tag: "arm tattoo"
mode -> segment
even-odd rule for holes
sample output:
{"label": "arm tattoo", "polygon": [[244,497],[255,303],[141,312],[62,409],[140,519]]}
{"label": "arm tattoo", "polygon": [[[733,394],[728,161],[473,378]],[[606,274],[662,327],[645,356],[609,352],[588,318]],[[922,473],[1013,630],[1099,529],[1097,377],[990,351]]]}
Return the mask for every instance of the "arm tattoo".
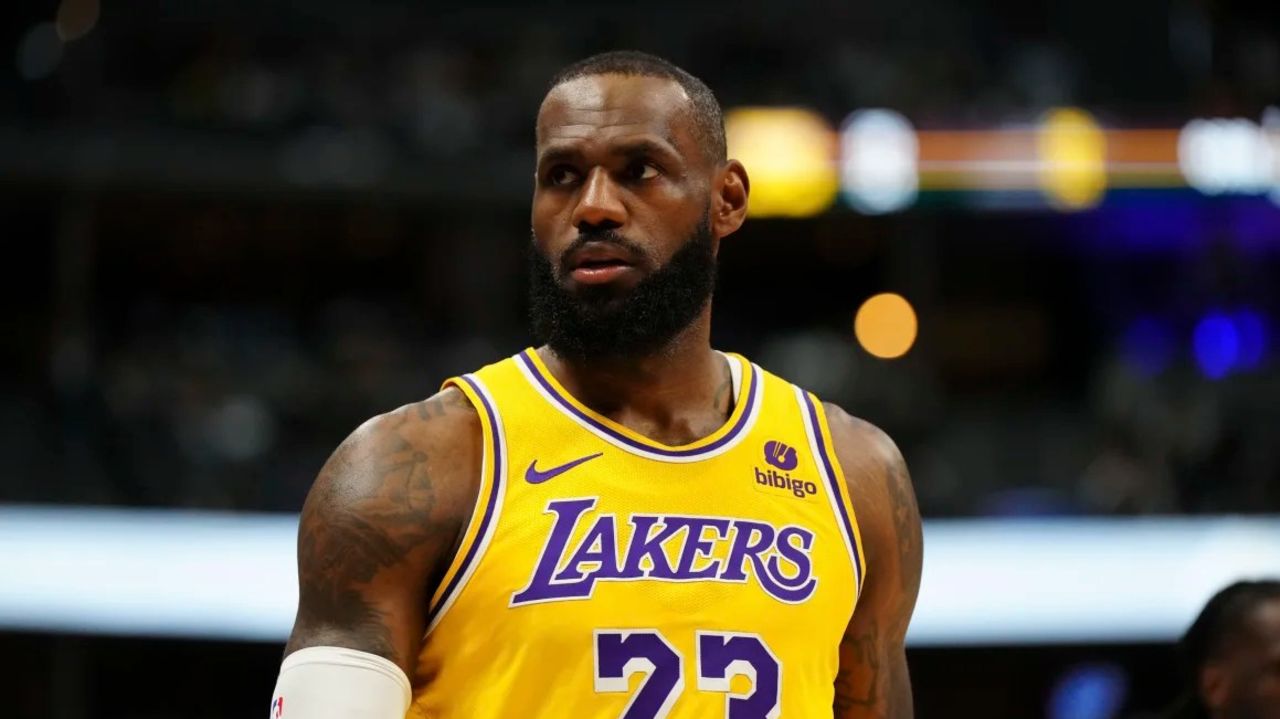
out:
{"label": "arm tattoo", "polygon": [[[922,536],[919,512],[905,464],[901,461],[893,461],[887,465],[888,484],[893,505],[893,515],[898,553],[902,594],[902,603],[906,604],[905,611],[898,612],[908,621],[920,586],[922,562]],[[905,632],[906,627],[902,625],[901,630]]]}
{"label": "arm tattoo", "polygon": [[433,518],[438,502],[428,469],[428,455],[404,437],[414,423],[426,422],[471,406],[460,392],[448,392],[389,415],[387,424],[359,442],[345,441],[328,461],[302,513],[298,544],[300,602],[296,625],[285,653],[330,642],[336,635],[360,648],[396,661],[395,645],[383,613],[362,592],[381,571],[399,564],[414,551],[437,547],[450,541],[449,530]]}
{"label": "arm tattoo", "polygon": [[845,712],[858,708],[874,711],[881,703],[880,688],[882,664],[876,624],[873,620],[868,630],[856,636],[847,635],[842,639],[840,647],[841,661],[835,684],[834,708],[836,716],[844,716]]}
{"label": "arm tattoo", "polygon": [[845,466],[853,497],[866,497],[863,536],[868,543],[868,582],[839,649],[840,663],[834,686],[833,714],[843,719],[902,719],[913,715],[911,686],[903,644],[920,585],[923,544],[919,514],[905,463],[891,441],[873,426],[837,410],[834,415],[850,422],[844,426]]}

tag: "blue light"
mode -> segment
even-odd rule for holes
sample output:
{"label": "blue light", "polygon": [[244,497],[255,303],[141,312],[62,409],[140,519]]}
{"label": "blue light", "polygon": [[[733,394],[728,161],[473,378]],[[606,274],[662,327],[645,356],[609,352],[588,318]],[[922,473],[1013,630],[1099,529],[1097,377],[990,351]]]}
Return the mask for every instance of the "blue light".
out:
{"label": "blue light", "polygon": [[1248,369],[1257,368],[1261,363],[1266,349],[1266,324],[1262,315],[1250,309],[1240,309],[1233,317],[1239,341],[1239,366]]}
{"label": "blue light", "polygon": [[1240,340],[1235,323],[1232,318],[1222,313],[1215,312],[1207,315],[1196,325],[1193,337],[1193,347],[1196,360],[1205,377],[1216,380],[1224,377],[1240,360]]}
{"label": "blue light", "polygon": [[1052,719],[1112,719],[1120,714],[1127,692],[1127,677],[1121,669],[1112,664],[1081,664],[1068,672],[1057,684],[1050,697],[1048,716]]}

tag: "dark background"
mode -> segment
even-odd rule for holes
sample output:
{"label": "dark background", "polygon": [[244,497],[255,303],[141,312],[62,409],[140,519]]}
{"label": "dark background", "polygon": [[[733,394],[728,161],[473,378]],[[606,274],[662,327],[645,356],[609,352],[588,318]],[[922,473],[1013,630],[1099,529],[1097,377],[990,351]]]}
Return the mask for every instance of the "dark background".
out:
{"label": "dark background", "polygon": [[[1202,0],[1061,3],[799,2],[500,3],[464,8],[428,2],[254,2],[112,3],[66,0],[7,4],[0,11],[0,318],[1,502],[295,512],[324,457],[362,419],[432,393],[442,379],[512,353],[529,343],[523,303],[534,114],[550,77],[560,66],[598,50],[633,47],[665,55],[707,81],[725,106],[801,104],[836,125],[853,109],[889,106],[921,128],[995,128],[1034,121],[1052,106],[1085,106],[1106,126],[1178,128],[1193,117],[1260,117],[1280,100],[1280,12],[1276,3]],[[751,220],[723,249],[714,343],[746,355],[885,428],[905,451],[925,517],[1277,513],[1280,505],[1280,380],[1274,342],[1280,331],[1280,206],[1260,195],[1207,196],[1184,187],[1112,189],[1098,207],[1074,214],[965,192],[924,192],[907,212],[868,217],[840,204],[814,218]],[[19,717],[232,717],[265,710],[282,647],[271,645],[0,633],[0,692]],[[1177,669],[1170,645],[912,649],[918,716],[1043,716],[1055,683],[1073,666],[1109,663],[1127,676],[1126,716],[1159,709],[1175,696]],[[908,296],[920,317],[919,341],[902,360],[878,360],[859,348],[851,326],[861,301],[884,290]],[[1207,376],[1193,349],[1194,330],[1208,313],[1247,310],[1264,321],[1262,353],[1219,378]]]}

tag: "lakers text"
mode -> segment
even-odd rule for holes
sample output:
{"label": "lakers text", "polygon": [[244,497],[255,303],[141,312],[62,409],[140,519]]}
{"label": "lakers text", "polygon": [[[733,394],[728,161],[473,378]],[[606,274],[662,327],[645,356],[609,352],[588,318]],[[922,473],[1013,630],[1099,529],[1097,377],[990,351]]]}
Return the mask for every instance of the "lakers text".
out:
{"label": "lakers text", "polygon": [[[597,497],[552,500],[547,504],[546,513],[554,515],[554,522],[527,586],[512,596],[509,606],[589,598],[598,582],[623,581],[719,582],[744,583],[755,580],[766,593],[784,603],[800,603],[810,598],[817,584],[812,565],[813,532],[795,525],[775,526],[767,522],[736,518],[657,514],[630,514],[625,521],[631,530],[624,535],[615,514],[594,513]],[[576,535],[582,537],[576,542],[569,541]]]}

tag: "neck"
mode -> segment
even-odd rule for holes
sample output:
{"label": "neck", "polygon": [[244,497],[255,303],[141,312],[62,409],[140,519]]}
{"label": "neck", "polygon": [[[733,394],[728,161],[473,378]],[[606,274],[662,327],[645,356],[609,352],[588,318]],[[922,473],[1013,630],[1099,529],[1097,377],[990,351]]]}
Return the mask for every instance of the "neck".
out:
{"label": "neck", "polygon": [[727,419],[733,403],[729,370],[725,360],[710,347],[710,309],[709,305],[688,327],[658,352],[645,356],[594,361],[575,361],[560,357],[544,345],[538,352],[550,371],[569,393],[595,411],[657,441],[672,445],[686,444],[712,433]]}

